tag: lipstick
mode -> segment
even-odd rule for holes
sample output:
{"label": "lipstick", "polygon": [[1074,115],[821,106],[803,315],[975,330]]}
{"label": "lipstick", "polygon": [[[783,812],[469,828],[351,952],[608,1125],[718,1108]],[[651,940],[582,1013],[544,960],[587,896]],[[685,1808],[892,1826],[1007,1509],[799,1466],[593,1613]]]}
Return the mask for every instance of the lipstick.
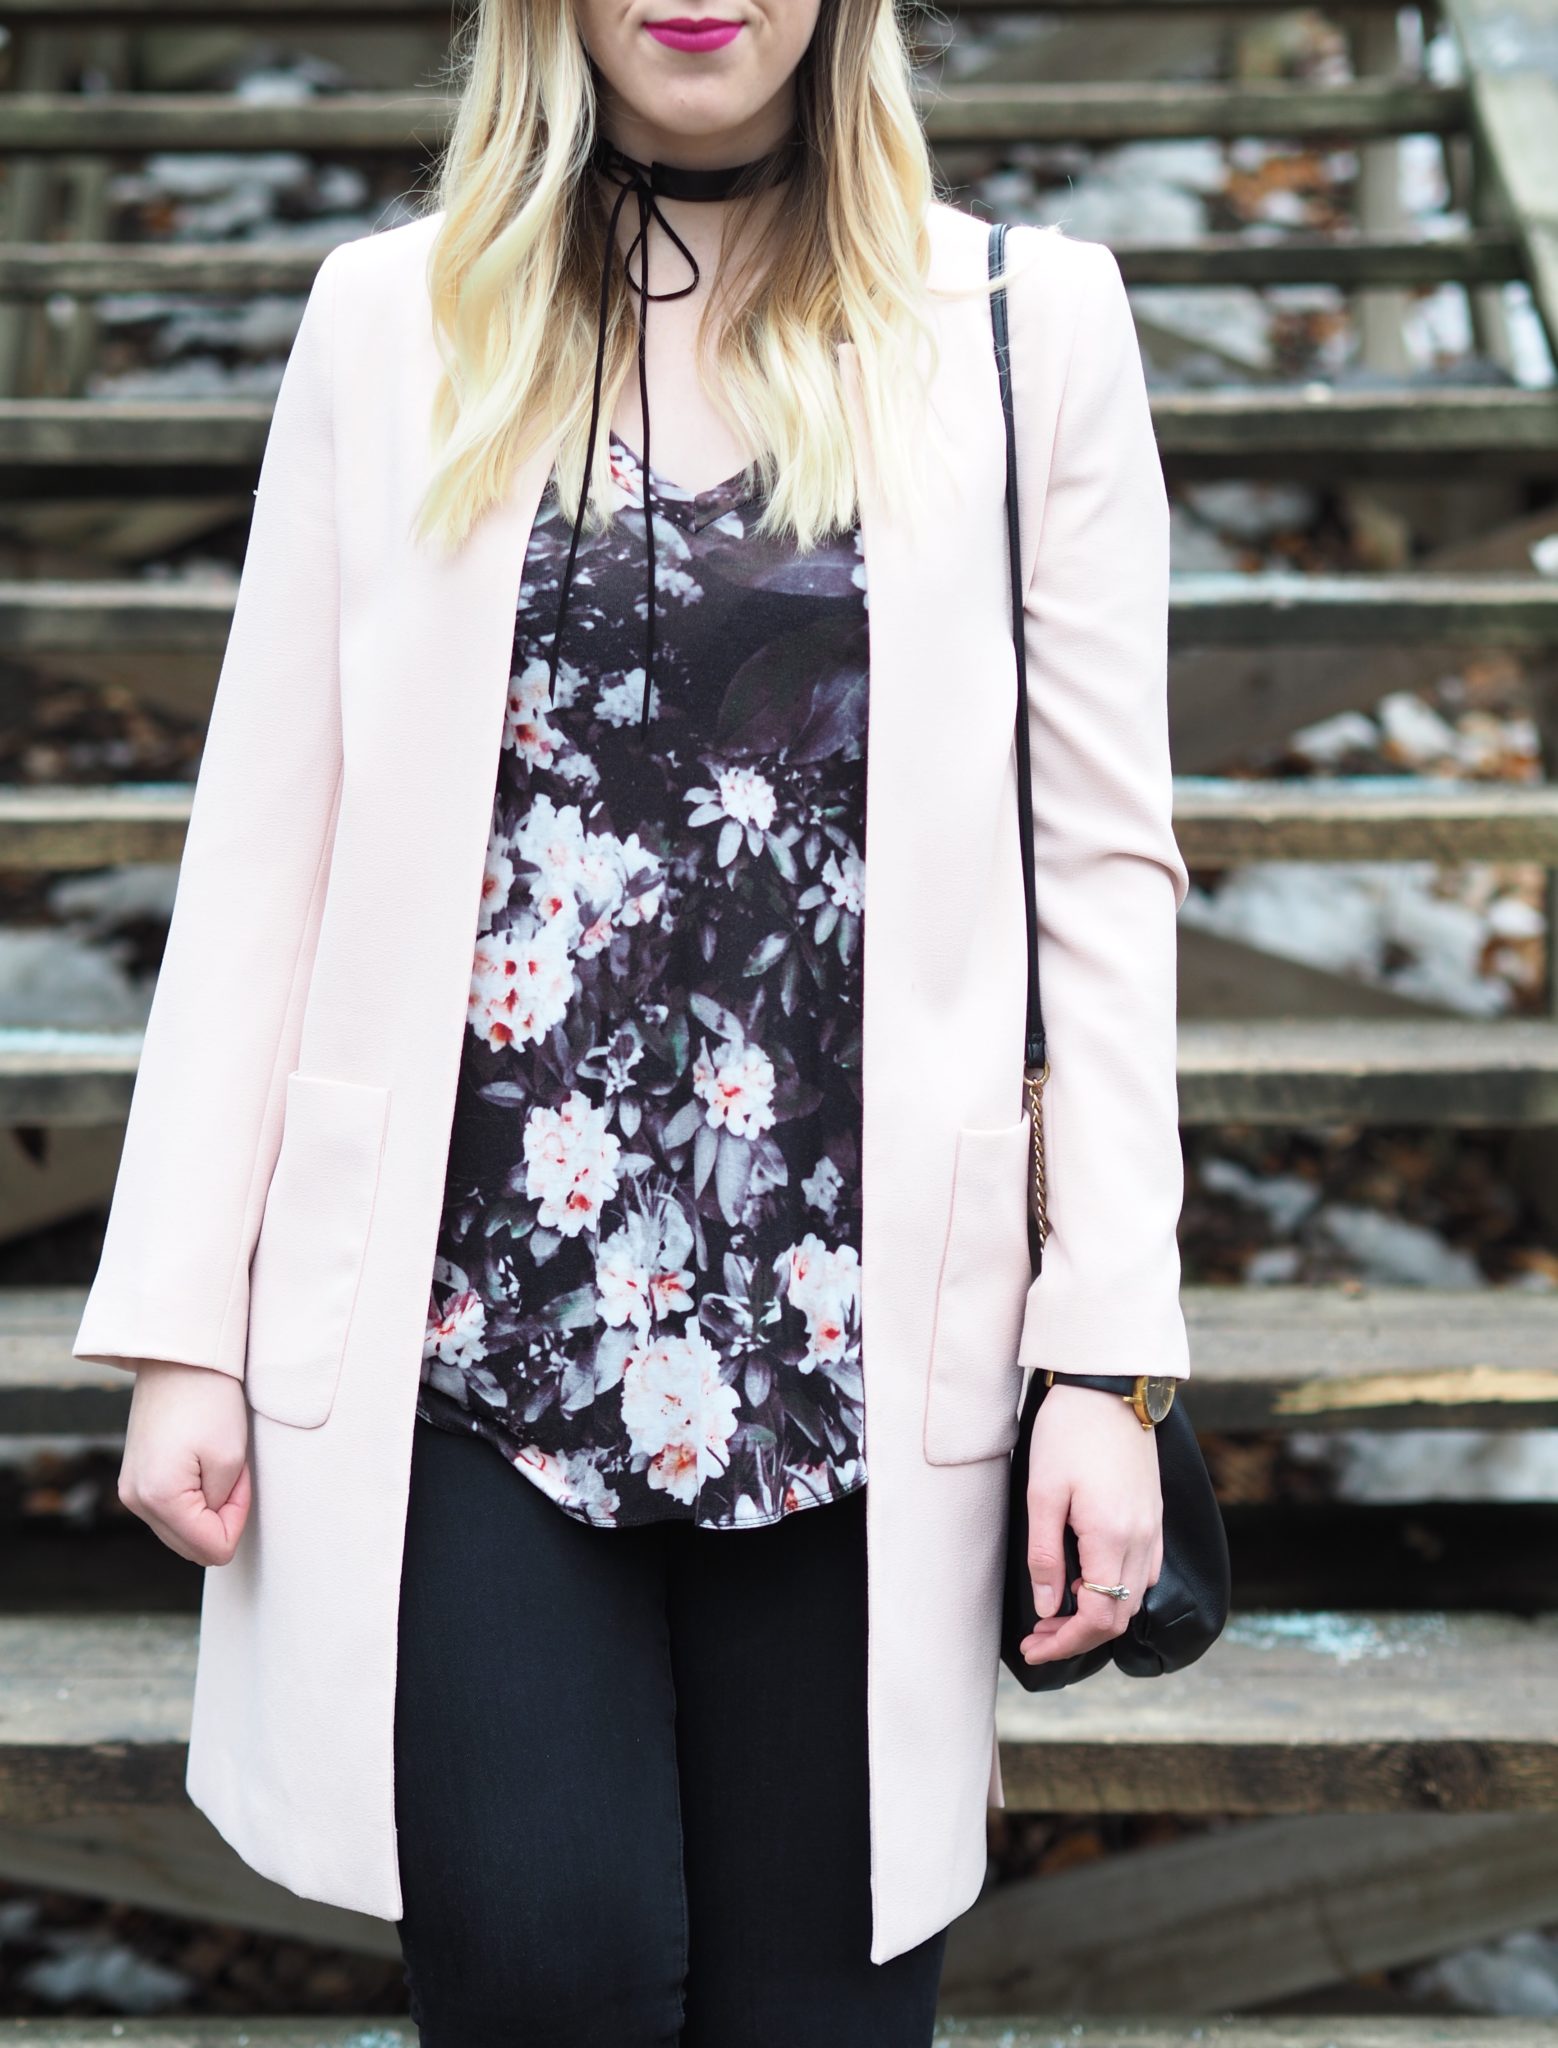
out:
{"label": "lipstick", "polygon": [[665,46],[686,52],[706,52],[723,48],[738,35],[743,24],[712,17],[678,17],[645,25],[647,32]]}

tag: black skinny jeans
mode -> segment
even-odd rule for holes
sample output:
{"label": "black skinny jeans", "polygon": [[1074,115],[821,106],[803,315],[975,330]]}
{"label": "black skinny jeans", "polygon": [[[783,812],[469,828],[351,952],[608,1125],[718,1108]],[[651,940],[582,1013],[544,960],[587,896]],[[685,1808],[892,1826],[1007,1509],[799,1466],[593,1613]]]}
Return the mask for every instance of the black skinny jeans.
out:
{"label": "black skinny jeans", "polygon": [[395,1725],[396,1809],[405,1916],[397,1923],[413,2014],[426,2048],[929,2048],[946,1931],[880,1966],[870,1962],[864,1493],[800,1512],[769,1528],[709,1531],[681,1522],[602,1531],[573,1520],[488,1445],[416,1420],[402,1583]]}

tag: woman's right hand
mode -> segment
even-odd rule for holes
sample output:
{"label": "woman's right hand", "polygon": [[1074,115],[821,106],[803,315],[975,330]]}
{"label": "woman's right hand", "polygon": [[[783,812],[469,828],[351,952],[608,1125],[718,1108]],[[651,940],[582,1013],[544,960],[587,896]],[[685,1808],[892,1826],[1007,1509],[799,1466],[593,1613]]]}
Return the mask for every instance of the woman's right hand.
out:
{"label": "woman's right hand", "polygon": [[232,1557],[248,1513],[251,1495],[247,1406],[241,1381],[219,1369],[147,1358],[137,1366],[118,1489],[120,1502],[145,1521],[174,1552],[201,1565],[221,1565]]}

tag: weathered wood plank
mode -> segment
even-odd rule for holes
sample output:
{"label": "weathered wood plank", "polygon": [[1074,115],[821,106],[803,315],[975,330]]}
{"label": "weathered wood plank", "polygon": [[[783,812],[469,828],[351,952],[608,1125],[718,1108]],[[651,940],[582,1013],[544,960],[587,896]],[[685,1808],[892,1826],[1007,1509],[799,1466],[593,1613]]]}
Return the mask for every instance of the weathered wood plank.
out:
{"label": "weathered wood plank", "polygon": [[0,790],[0,868],[63,871],[90,869],[117,862],[176,861],[181,857],[192,799],[192,787],[186,784]]}
{"label": "weathered wood plank", "polygon": [[1029,1696],[1003,1671],[997,1717],[1005,1788],[1013,1809],[1263,1813],[1393,1811],[1507,1811],[1558,1806],[1558,1615],[1525,1622],[1496,1616],[1281,1612],[1236,1614],[1207,1658],[1155,1685],[1132,1681],[1110,1667],[1075,1688]]}
{"label": "weathered wood plank", "polygon": [[1405,644],[1547,647],[1558,641],[1558,582],[1533,575],[1461,575],[1414,573],[1396,575],[1197,572],[1171,578],[1170,635],[1175,648],[1332,642],[1398,648]]}
{"label": "weathered wood plank", "polygon": [[[1357,2016],[1189,2019],[1180,2020],[1076,2019],[1062,2013],[1050,2018],[945,2020],[938,2027],[935,2048],[1550,2048],[1551,2021],[1442,2015],[1406,2017]],[[45,2043],[42,2048],[68,2048],[66,2043]],[[186,2048],[181,2041],[166,2048]]]}
{"label": "weathered wood plank", "polygon": [[[174,401],[18,399],[0,402],[0,465],[138,472],[191,468],[212,468],[257,472],[273,407],[268,401],[223,399]],[[118,488],[137,487],[137,477],[118,478]]]}
{"label": "weathered wood plank", "polygon": [[1222,1430],[1280,1428],[1558,1427],[1558,1298],[1511,1288],[1473,1290],[1223,1286],[1186,1288],[1184,1296],[1194,1387],[1188,1390],[1198,1428]]}
{"label": "weathered wood plank", "polygon": [[[7,0],[6,17],[16,22],[73,24],[98,21],[146,26],[164,22],[205,23],[224,27],[233,22],[290,22],[298,20],[344,23],[365,19],[376,28],[385,21],[440,20],[465,12],[470,0]],[[1271,13],[1278,0],[971,0],[965,5],[945,0],[938,13],[1063,15],[1077,13],[1121,16],[1188,13]],[[1399,0],[1348,0],[1351,8],[1394,8]]]}
{"label": "weathered wood plank", "polygon": [[[1177,646],[1313,642],[1399,646],[1406,642],[1544,647],[1558,641],[1558,584],[1536,576],[1315,576],[1229,573],[1186,573],[1171,579],[1170,632]],[[99,652],[110,644],[124,651],[219,651],[231,616],[232,593],[215,586],[42,580],[0,583],[0,649]]]}
{"label": "weathered wood plank", "polygon": [[[1275,2018],[1188,2020],[1079,2019],[1060,2012],[1048,2017],[938,2019],[933,2048],[1551,2048],[1550,2021],[1462,2016]],[[162,2048],[415,2048],[417,2033],[411,2022],[385,2019],[244,2017],[231,2019],[0,2019],[0,2048]]]}
{"label": "weathered wood plank", "polygon": [[1558,394],[1496,386],[1383,391],[1314,382],[1280,388],[1223,386],[1197,391],[1154,392],[1151,411],[1164,464],[1180,476],[1285,474],[1335,480],[1336,475],[1441,470],[1452,464],[1460,475],[1515,471],[1546,475],[1558,468]]}
{"label": "weathered wood plank", "polygon": [[1459,1013],[1383,985],[1281,955],[1182,919],[1178,932],[1178,992],[1181,1021],[1323,1018],[1405,1017],[1451,1019]]}
{"label": "weathered wood plank", "polygon": [[1450,863],[1468,860],[1558,862],[1558,785],[1508,785],[1398,776],[1279,781],[1177,777],[1174,790],[1174,826],[1181,852],[1192,866],[1215,868],[1255,860],[1353,861],[1422,860]]}
{"label": "weathered wood plank", "polygon": [[[1207,1659],[1157,1686],[1134,1683],[1108,1668],[1081,1686],[1031,1697],[1003,1676],[997,1710],[1004,1781],[1012,1809],[1263,1813],[1395,1811],[1487,1812],[1558,1809],[1558,1615],[1525,1622],[1495,1615],[1237,1614]],[[187,1736],[196,1625],[193,1616],[0,1617],[0,1818],[25,1823],[97,1807],[178,1802]]]}
{"label": "weathered wood plank", "polygon": [[1358,1020],[1288,1020],[1183,1022],[1179,1032],[1180,1119],[1187,1125],[1238,1122],[1293,1126],[1420,1123],[1464,1128],[1558,1123],[1558,1025],[1527,1019],[1464,1023],[1375,1018]]}
{"label": "weathered wood plank", "polygon": [[995,1887],[952,1925],[940,1987],[943,2006],[958,2015],[1091,2010],[1157,2016],[1228,2011],[1310,1991],[1513,1933],[1558,1914],[1558,1833],[1545,1815],[1326,1815],[1250,1822]]}
{"label": "weathered wood plank", "polygon": [[[1325,234],[1297,232],[1257,242],[1236,233],[1212,233],[1176,243],[1117,237],[1110,242],[1128,285],[1243,285],[1255,288],[1291,284],[1330,283],[1350,289],[1411,288],[1449,282],[1478,285],[1506,281],[1524,274],[1520,244],[1513,234],[1494,229],[1483,229],[1447,238],[1354,231]],[[0,256],[0,282],[6,275]]]}
{"label": "weathered wood plank", "polygon": [[[1353,288],[1409,288],[1449,282],[1477,285],[1502,282],[1525,274],[1520,244],[1512,233],[1486,229],[1449,237],[1293,233],[1276,242],[1253,241],[1234,233],[1213,234],[1182,242],[1119,240],[1112,243],[1127,282],[1133,285],[1275,285],[1322,282]],[[0,297],[42,299],[58,293],[90,297],[112,294],[305,294],[324,252],[288,242],[211,245],[84,243],[0,243]]]}
{"label": "weathered wood plank", "polygon": [[[1316,474],[1428,471],[1453,462],[1464,473],[1558,474],[1558,393],[1491,386],[1393,392],[1345,389],[1318,382],[1289,388],[1254,387],[1153,393],[1152,411],[1160,452],[1169,471],[1189,477],[1212,475]],[[82,485],[110,494],[166,492],[187,475],[252,475],[257,471],[272,408],[255,400],[87,400],[0,401],[0,488],[9,496],[57,490],[66,472],[82,472]]]}
{"label": "weathered wood plank", "polygon": [[[394,1923],[303,1897],[246,1865],[201,1811],[186,1800],[181,1805],[122,1808],[29,1827],[0,1823],[0,1875],[7,1883],[110,1900],[203,1922],[218,1921],[262,1932],[392,1958],[400,1953]],[[8,2040],[5,2023],[0,2021],[0,2045]]]}
{"label": "weathered wood plank", "polygon": [[[1134,138],[1266,135],[1335,137],[1456,132],[1467,124],[1466,98],[1461,88],[1404,80],[1364,80],[1330,87],[1274,82],[1225,84],[1175,81],[1166,83],[954,84],[920,96],[925,131],[933,145],[1022,141],[1111,142]],[[453,100],[432,90],[399,93],[343,92],[296,103],[251,101],[213,94],[106,93],[87,95],[17,92],[0,99],[0,150],[9,155],[45,153],[91,154],[209,149],[400,154],[438,148],[450,122]]]}
{"label": "weathered wood plank", "polygon": [[0,1123],[98,1124],[122,1121],[127,1112],[142,1038],[137,1031],[44,1030],[9,1028],[0,1031]]}
{"label": "weathered wood plank", "polygon": [[231,624],[237,584],[35,579],[28,581],[0,581],[0,651],[21,655],[38,652],[91,654],[222,653]]}
{"label": "weathered wood plank", "polygon": [[[1253,860],[1482,860],[1558,864],[1558,785],[1452,784],[1401,777],[1275,782],[1182,778],[1175,785],[1175,828],[1182,853],[1196,867],[1216,868]],[[192,798],[190,783],[0,789],[0,868],[64,872],[126,861],[176,861],[180,856]]]}
{"label": "weathered wood plank", "polygon": [[245,296],[272,293],[302,296],[310,287],[328,244],[315,248],[288,241],[217,244],[131,244],[78,241],[63,243],[0,243],[0,297],[43,299],[58,293],[89,297],[117,294],[231,294]]}
{"label": "weathered wood plank", "polygon": [[1526,273],[1552,349],[1558,355],[1558,117],[1558,43],[1550,0],[1446,0],[1445,11],[1462,45],[1468,66],[1472,128],[1486,155],[1524,253]]}
{"label": "weathered wood plank", "polygon": [[195,1625],[191,1617],[155,1615],[99,1615],[88,1619],[0,1617],[0,1819],[31,1822],[60,1817],[89,1808],[179,1803],[183,1799]]}
{"label": "weathered wood plank", "polygon": [[[1558,1298],[1512,1288],[1458,1291],[1407,1288],[1195,1286],[1183,1291],[1192,1367],[1188,1398],[1198,1430],[1558,1427]],[[0,1289],[0,1435],[107,1433],[124,1428],[132,1382],[125,1369],[73,1360],[68,1352],[86,1300],[84,1288]]]}
{"label": "weathered wood plank", "polygon": [[[1361,644],[1397,648],[1409,644],[1543,647],[1558,644],[1558,582],[1533,575],[1400,576],[1197,573],[1174,576],[1170,592],[1170,638],[1176,649],[1224,645]],[[0,651],[89,653],[220,652],[231,620],[233,590],[210,585],[41,579],[0,582]]]}
{"label": "weathered wood plank", "polygon": [[[1180,1120],[1187,1125],[1246,1122],[1303,1127],[1340,1123],[1420,1123],[1466,1128],[1558,1124],[1558,1024],[1526,1019],[1481,1022],[1371,1018],[1334,1020],[1185,1021],[1179,1027]],[[0,1029],[0,1122],[99,1123],[122,1117],[127,1109],[140,1041],[137,1033]]]}

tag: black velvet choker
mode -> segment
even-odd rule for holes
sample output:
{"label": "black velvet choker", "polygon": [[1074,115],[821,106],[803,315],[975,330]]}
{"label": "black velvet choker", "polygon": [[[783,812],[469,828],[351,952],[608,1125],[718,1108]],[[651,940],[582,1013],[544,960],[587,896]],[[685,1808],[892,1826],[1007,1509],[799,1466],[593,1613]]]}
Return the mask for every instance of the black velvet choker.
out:
{"label": "black velvet choker", "polygon": [[[650,715],[656,632],[655,555],[649,481],[651,454],[645,349],[646,306],[651,299],[676,299],[690,294],[701,280],[697,261],[658,206],[659,199],[715,201],[759,191],[790,176],[801,145],[793,136],[765,155],[734,166],[700,168],[632,158],[598,132],[589,161],[619,188],[608,220],[600,288],[593,394],[580,499],[563,576],[549,659],[548,703],[555,702],[555,678],[598,431],[611,270],[621,212],[631,194],[637,201],[638,229],[623,256],[624,270],[639,299],[637,358],[643,441],[641,460],[647,572],[645,647],[640,732],[647,730]],[[677,289],[651,293],[648,287],[649,221],[654,217],[691,269],[690,281]],[[639,256],[639,275],[634,277],[632,259]]]}

